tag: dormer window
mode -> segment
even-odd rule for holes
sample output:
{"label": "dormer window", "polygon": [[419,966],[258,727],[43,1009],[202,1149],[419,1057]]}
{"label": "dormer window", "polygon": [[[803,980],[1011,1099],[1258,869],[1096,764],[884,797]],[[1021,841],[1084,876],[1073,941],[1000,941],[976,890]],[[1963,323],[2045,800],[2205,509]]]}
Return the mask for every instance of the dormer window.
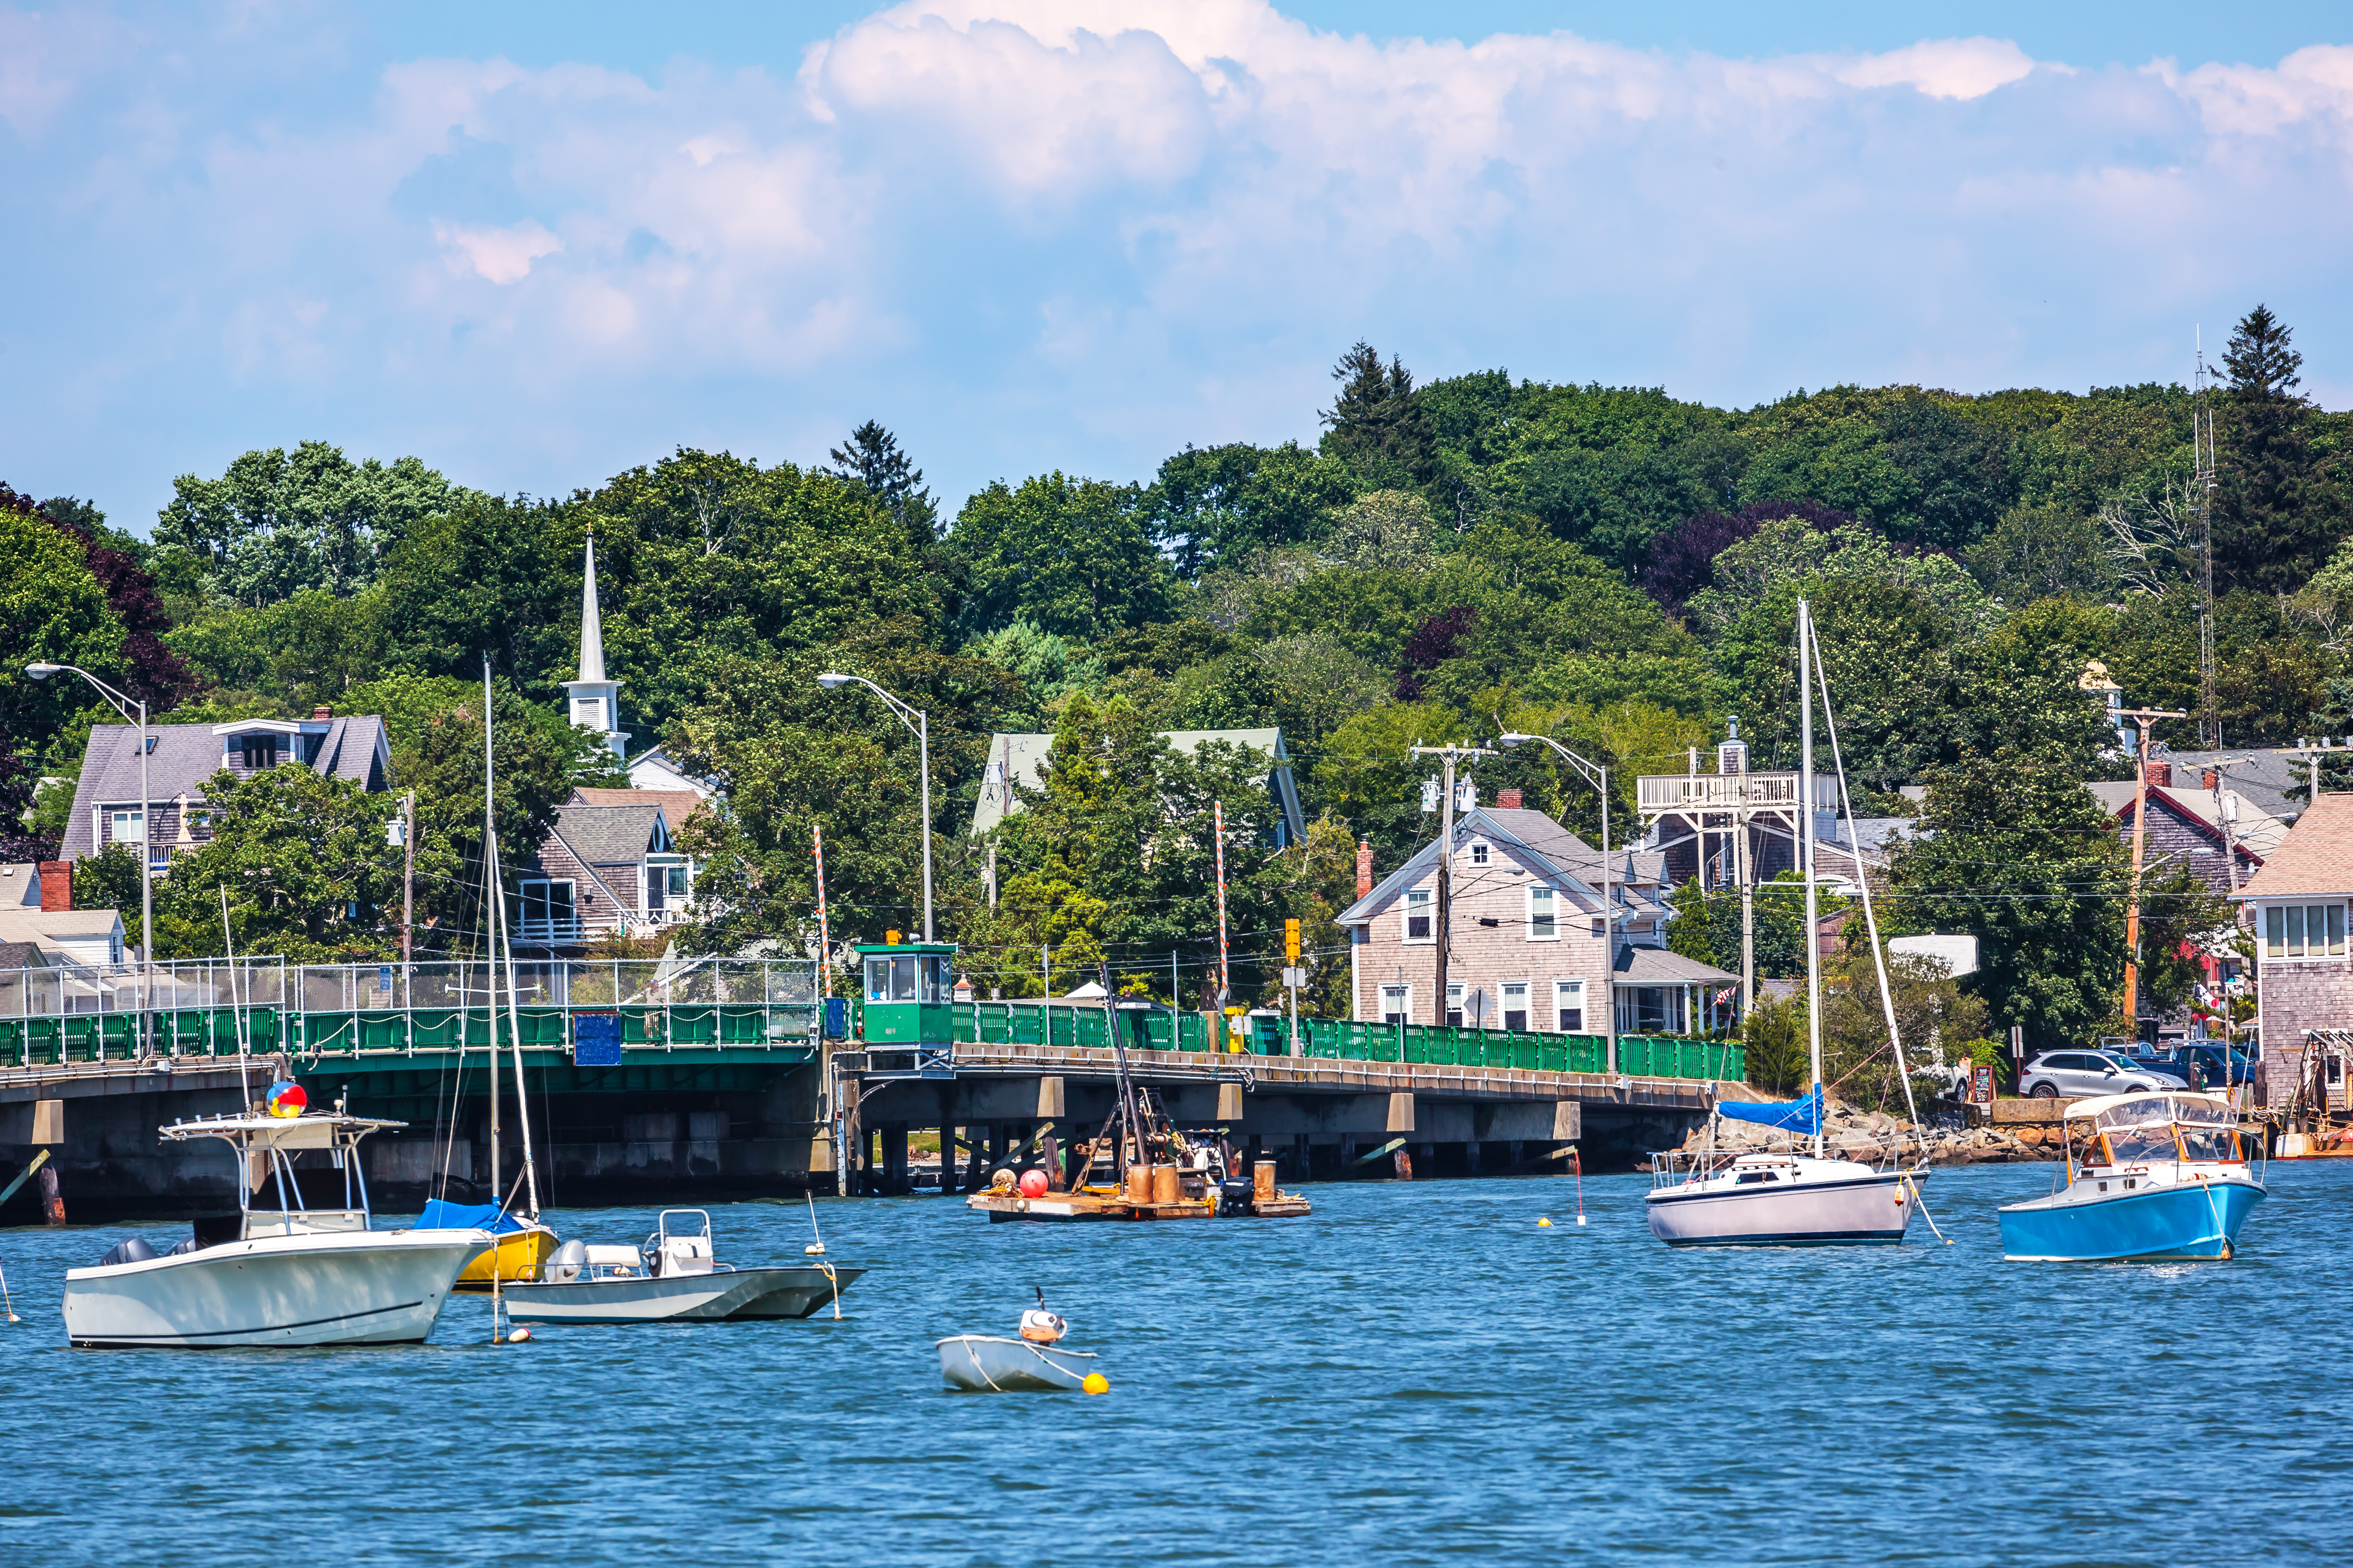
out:
{"label": "dormer window", "polygon": [[279,736],[268,733],[238,735],[235,742],[241,764],[247,771],[261,771],[278,766]]}

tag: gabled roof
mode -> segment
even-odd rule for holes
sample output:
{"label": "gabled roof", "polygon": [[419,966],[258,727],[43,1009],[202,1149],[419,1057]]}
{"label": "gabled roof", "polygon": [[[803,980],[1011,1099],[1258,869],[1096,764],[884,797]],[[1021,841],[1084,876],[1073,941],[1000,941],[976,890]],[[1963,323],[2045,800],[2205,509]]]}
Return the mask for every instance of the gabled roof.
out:
{"label": "gabled roof", "polygon": [[[1014,786],[1036,789],[1040,785],[1055,737],[1051,732],[1002,732],[991,735],[987,764],[969,833],[974,837],[985,836],[1018,807]],[[1212,743],[1224,743],[1257,752],[1270,759],[1269,784],[1289,840],[1295,841],[1304,837],[1303,811],[1291,772],[1291,763],[1279,727],[1162,731],[1160,737],[1180,754],[1197,752]]]}
{"label": "gabled roof", "polygon": [[1741,976],[1666,949],[1620,945],[1615,960],[1613,978],[1617,984],[1635,985],[1712,984],[1738,984]]}
{"label": "gabled roof", "polygon": [[[1456,851],[1473,838],[1483,838],[1527,859],[1579,897],[1588,910],[1601,908],[1602,861],[1599,853],[1543,813],[1529,810],[1477,806],[1455,818]],[[1439,842],[1435,837],[1336,919],[1338,924],[1366,924],[1406,889],[1419,884],[1434,872],[1439,857]],[[1610,858],[1622,907],[1642,915],[1663,910],[1663,907],[1638,889],[1642,881],[1634,854],[1614,847]]]}
{"label": "gabled roof", "polygon": [[662,808],[654,805],[568,805],[559,808],[554,832],[581,864],[592,866],[638,863],[649,855],[672,852],[672,845]]}
{"label": "gabled roof", "polygon": [[668,790],[582,786],[575,788],[568,805],[607,806],[653,805],[663,813],[668,829],[673,837],[682,829],[688,818],[704,804],[704,797],[691,790]]}
{"label": "gabled roof", "polygon": [[[2235,804],[2237,814],[2230,836],[2242,860],[2258,864],[2279,847],[2289,830],[2286,822],[2263,811],[2234,789],[2224,790],[2226,800]],[[2217,812],[2212,792],[2202,789],[2151,784],[2148,791],[2151,800],[2219,846],[2223,840],[2221,819]],[[2130,780],[2088,782],[2084,787],[2122,824],[2129,827],[2137,806],[2138,784]]]}
{"label": "gabled roof", "polygon": [[[150,723],[146,771],[151,800],[161,807],[185,795],[201,800],[203,783],[224,765],[229,740],[239,734],[257,732],[317,734],[320,742],[311,771],[373,789],[385,787],[389,778],[388,742],[381,717],[354,714],[321,721],[253,721],[219,725]],[[138,728],[133,725],[102,725],[91,730],[60,850],[61,858],[73,861],[94,853],[90,813],[95,807],[135,805],[140,799],[141,763]]]}
{"label": "gabled roof", "polygon": [[2255,809],[2284,823],[2295,821],[2305,806],[2286,792],[2308,784],[2308,764],[2292,749],[2266,748],[2216,752],[2184,752],[2158,746],[2156,755],[2173,765],[2178,788],[2189,793],[2200,789],[2203,771],[2216,770],[2227,792],[2235,792]]}
{"label": "gabled roof", "polygon": [[2353,897],[2353,795],[2324,794],[2305,811],[2278,847],[2240,892],[2242,899],[2257,899],[2307,896],[2333,898]]}

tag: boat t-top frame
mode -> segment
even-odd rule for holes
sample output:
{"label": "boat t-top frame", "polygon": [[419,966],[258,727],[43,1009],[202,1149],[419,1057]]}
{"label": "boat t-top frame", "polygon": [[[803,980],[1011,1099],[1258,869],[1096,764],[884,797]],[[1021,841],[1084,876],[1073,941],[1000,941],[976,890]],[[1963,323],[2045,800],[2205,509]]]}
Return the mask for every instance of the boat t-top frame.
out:
{"label": "boat t-top frame", "polygon": [[[404,1128],[406,1122],[352,1116],[340,1112],[289,1118],[247,1115],[180,1121],[158,1129],[160,1137],[180,1142],[200,1137],[220,1138],[236,1149],[238,1205],[245,1235],[268,1234],[273,1224],[283,1235],[310,1230],[370,1228],[371,1210],[358,1145],[364,1137],[381,1130]],[[304,1202],[290,1156],[304,1151],[326,1149],[343,1181],[343,1204],[340,1209],[311,1210]],[[256,1211],[252,1204],[258,1189],[257,1156],[268,1162],[280,1204],[277,1210]],[[258,1231],[255,1221],[262,1215],[269,1215]]]}

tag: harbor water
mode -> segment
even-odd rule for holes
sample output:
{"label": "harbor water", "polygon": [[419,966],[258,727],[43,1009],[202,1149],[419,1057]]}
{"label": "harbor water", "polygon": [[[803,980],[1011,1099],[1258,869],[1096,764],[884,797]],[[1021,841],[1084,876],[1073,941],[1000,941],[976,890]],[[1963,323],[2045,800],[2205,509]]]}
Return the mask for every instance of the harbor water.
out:
{"label": "harbor water", "polygon": [[[170,1245],[167,1226],[0,1230],[0,1258],[21,1323],[0,1329],[11,1450],[0,1498],[0,1563],[435,1562],[1119,1563],[2302,1563],[2343,1560],[2353,1459],[2337,1373],[2353,1163],[2277,1166],[2229,1265],[2024,1265],[2000,1261],[1995,1205],[2047,1190],[2044,1166],[1939,1173],[1927,1194],[1949,1247],[1917,1225],[1904,1248],[1669,1253],[1646,1233],[1641,1177],[1588,1178],[1584,1227],[1568,1178],[1314,1185],[1311,1218],[1145,1226],[992,1225],[940,1197],[818,1203],[832,1257],[874,1268],[843,1300],[843,1321],[541,1330],[533,1344],[492,1346],[487,1302],[455,1302],[426,1346],[356,1351],[74,1352],[62,1342],[60,1277],[130,1233]],[[944,1390],[932,1342],[952,1332],[1008,1332],[1037,1284],[1112,1380],[1108,1395],[968,1395]],[[810,1230],[806,1206],[746,1203],[712,1210],[723,1260],[798,1262]],[[633,1243],[652,1227],[652,1211],[558,1211],[564,1235]]]}

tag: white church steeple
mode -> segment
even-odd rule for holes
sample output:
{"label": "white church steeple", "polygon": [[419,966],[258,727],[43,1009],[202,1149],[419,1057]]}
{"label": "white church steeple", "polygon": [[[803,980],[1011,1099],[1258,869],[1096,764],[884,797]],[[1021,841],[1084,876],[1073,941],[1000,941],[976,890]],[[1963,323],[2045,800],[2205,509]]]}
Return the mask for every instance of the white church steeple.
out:
{"label": "white church steeple", "polygon": [[569,695],[570,720],[574,725],[601,733],[617,760],[627,763],[627,735],[618,726],[617,694],[621,683],[607,679],[604,658],[592,532],[587,542],[583,592],[579,668],[576,679],[563,683]]}

